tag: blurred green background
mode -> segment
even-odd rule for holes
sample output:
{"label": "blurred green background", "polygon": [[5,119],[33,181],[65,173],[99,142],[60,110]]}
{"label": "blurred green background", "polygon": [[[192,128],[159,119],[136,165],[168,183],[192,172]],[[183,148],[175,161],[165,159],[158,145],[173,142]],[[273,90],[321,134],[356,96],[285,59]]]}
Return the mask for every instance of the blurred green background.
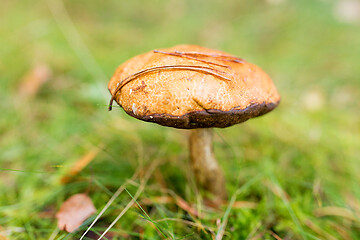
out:
{"label": "blurred green background", "polygon": [[[111,230],[106,239],[216,239],[289,239],[360,239],[360,97],[360,2],[356,0],[268,0],[222,1],[218,0],[92,1],[79,0],[15,1],[1,1],[0,17],[0,234],[10,239],[78,239],[87,227],[86,224],[71,235],[57,229],[55,214],[65,200],[73,194],[85,192],[91,197],[97,209],[101,209],[120,185],[125,184],[132,196],[143,187],[138,199],[152,220],[144,218],[142,210],[132,207]],[[188,163],[187,131],[171,129],[132,119],[117,107],[111,112],[106,111],[110,95],[107,91],[107,83],[117,66],[132,56],[154,49],[169,47],[183,43],[196,44],[229,52],[261,67],[272,77],[282,97],[282,101],[278,108],[267,115],[230,128],[216,130],[215,153],[225,173],[229,195],[234,197],[238,205],[225,204],[219,211],[202,206]],[[123,192],[90,231],[86,239],[94,239],[103,232],[131,200],[129,194]],[[61,181],[75,163],[89,154],[93,154],[93,160],[66,184]],[[168,196],[181,198],[203,215],[198,218],[173,202],[164,203],[158,200]]]}

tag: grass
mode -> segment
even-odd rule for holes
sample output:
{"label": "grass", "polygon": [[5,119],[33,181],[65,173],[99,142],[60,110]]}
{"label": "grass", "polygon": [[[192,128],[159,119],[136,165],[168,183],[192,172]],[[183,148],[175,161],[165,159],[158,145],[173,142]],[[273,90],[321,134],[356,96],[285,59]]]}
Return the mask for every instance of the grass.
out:
{"label": "grass", "polygon": [[[162,1],[68,1],[50,0],[46,1],[5,1],[0,10],[0,89],[0,234],[12,239],[79,239],[91,220],[71,235],[56,229],[55,214],[64,200],[74,193],[87,192],[98,209],[102,209],[115,191],[122,185],[134,196],[139,189],[151,163],[158,160],[159,165],[151,174],[136,201],[144,209],[130,208],[112,228],[110,238],[163,239],[163,234],[173,239],[213,239],[217,236],[227,239],[344,239],[360,239],[360,163],[360,80],[360,40],[359,21],[350,23],[340,21],[334,14],[337,1],[286,1],[276,4],[269,1]],[[188,164],[187,131],[176,130],[134,120],[118,108],[108,113],[107,106],[110,96],[106,90],[108,79],[120,63],[133,56],[153,49],[172,46],[181,43],[197,44],[230,52],[260,66],[271,75],[282,96],[282,102],[276,110],[266,116],[229,128],[216,130],[215,152],[227,179],[227,189],[233,201],[249,201],[256,204],[256,208],[232,207],[228,205],[217,211],[202,206]],[[43,64],[52,71],[52,76],[33,97],[21,96],[18,90],[24,75],[39,64]],[[123,191],[90,231],[89,239],[100,235],[134,198]],[[101,148],[95,159],[68,184],[61,184],[61,179],[82,156],[97,148]],[[165,203],[155,200],[168,195],[168,191],[173,191],[202,214],[201,218],[193,216],[173,202]],[[142,204],[144,199],[153,199],[150,204]]]}

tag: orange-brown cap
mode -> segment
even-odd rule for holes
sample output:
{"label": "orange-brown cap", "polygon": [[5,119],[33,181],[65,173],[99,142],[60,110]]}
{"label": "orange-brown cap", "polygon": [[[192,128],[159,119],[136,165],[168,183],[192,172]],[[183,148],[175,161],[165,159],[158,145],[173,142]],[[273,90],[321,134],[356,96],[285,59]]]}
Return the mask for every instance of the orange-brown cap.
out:
{"label": "orange-brown cap", "polygon": [[258,67],[241,59],[220,51],[192,45],[180,45],[167,49],[156,50],[134,57],[118,67],[108,86],[109,90],[112,95],[111,104],[114,99],[128,114],[143,121],[154,122],[165,126],[188,129],[194,128],[227,127],[267,113],[276,107],[280,101],[280,97],[273,83],[267,74]]}

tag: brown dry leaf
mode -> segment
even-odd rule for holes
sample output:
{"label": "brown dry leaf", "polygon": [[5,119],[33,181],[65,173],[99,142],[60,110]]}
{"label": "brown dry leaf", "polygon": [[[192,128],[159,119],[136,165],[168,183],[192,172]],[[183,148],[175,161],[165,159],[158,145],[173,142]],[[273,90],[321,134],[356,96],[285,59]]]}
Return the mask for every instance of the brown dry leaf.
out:
{"label": "brown dry leaf", "polygon": [[96,209],[93,204],[91,199],[85,194],[75,194],[66,200],[62,205],[56,216],[58,220],[58,226],[60,230],[64,230],[68,232],[72,232],[78,228],[86,219],[96,212]]}
{"label": "brown dry leaf", "polygon": [[354,221],[358,219],[354,216],[354,214],[349,209],[341,208],[342,207],[328,206],[330,207],[325,207],[316,209],[314,212],[314,213],[317,217],[330,216],[336,216],[345,218]]}
{"label": "brown dry leaf", "polygon": [[70,170],[65,176],[61,178],[61,183],[65,184],[71,181],[72,178],[80,172],[97,156],[100,151],[100,148],[95,148],[86,154],[76,161],[72,168]]}
{"label": "brown dry leaf", "polygon": [[35,66],[28,72],[22,77],[21,82],[18,89],[18,92],[21,97],[32,97],[36,95],[42,85],[47,82],[50,78],[52,74],[50,69],[46,65],[40,64],[39,64]]}

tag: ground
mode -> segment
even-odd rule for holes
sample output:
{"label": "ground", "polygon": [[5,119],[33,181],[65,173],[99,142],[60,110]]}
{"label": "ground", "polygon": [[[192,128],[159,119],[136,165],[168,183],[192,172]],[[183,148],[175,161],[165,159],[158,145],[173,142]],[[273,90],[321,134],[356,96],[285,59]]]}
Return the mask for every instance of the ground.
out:
{"label": "ground", "polygon": [[[268,1],[215,1],[164,1],[73,1],[47,0],[43,1],[4,1],[0,10],[0,109],[0,234],[10,239],[79,239],[96,214],[77,231],[71,234],[58,230],[55,214],[66,199],[75,193],[85,193],[91,198],[99,212],[120,186],[126,187],[90,231],[86,238],[93,239],[104,231],[134,197],[143,210],[135,203],[110,230],[107,239],[216,239],[288,239],[360,239],[360,166],[359,162],[360,150],[360,35],[359,4],[351,0],[335,1]],[[107,82],[117,66],[132,56],[154,49],[168,47],[181,43],[195,44],[226,51],[261,66],[272,78],[283,98],[279,107],[267,115],[227,129],[215,129],[215,153],[226,176],[229,200],[219,209],[204,207],[188,163],[187,131],[168,128],[132,119],[118,107],[108,113],[107,107],[110,96],[107,90]],[[75,163],[85,158],[92,160],[71,179],[63,180]]]}

